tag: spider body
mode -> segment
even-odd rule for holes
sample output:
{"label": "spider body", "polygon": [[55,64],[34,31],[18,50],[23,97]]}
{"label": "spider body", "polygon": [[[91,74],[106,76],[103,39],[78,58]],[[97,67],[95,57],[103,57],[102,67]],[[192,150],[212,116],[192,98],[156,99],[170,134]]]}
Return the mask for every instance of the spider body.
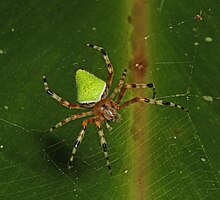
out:
{"label": "spider body", "polygon": [[[48,94],[62,105],[71,109],[90,109],[90,111],[74,114],[62,120],[56,124],[51,128],[47,131],[51,132],[55,129],[62,126],[67,123],[76,119],[82,118],[87,116],[91,116],[82,122],[82,128],[73,146],[72,153],[68,164],[68,168],[72,167],[73,162],[76,152],[84,137],[88,123],[95,123],[97,128],[106,161],[107,166],[110,174],[112,174],[111,169],[107,148],[107,144],[102,127],[102,123],[106,123],[107,129],[111,130],[111,128],[108,124],[108,122],[117,122],[121,120],[121,116],[118,112],[122,109],[128,106],[139,102],[157,105],[166,106],[176,107],[185,111],[188,111],[180,105],[162,100],[155,100],[156,91],[154,86],[152,83],[144,84],[124,83],[127,71],[125,68],[118,83],[114,89],[113,93],[109,95],[109,90],[111,86],[112,82],[113,74],[113,67],[107,54],[104,48],[100,47],[90,44],[86,44],[87,46],[97,50],[101,53],[104,59],[107,66],[108,72],[108,77],[106,83],[94,76],[83,70],[78,70],[77,72],[76,79],[78,83],[77,87],[80,92],[78,95],[79,104],[70,102],[57,95],[57,94],[50,90],[45,75],[43,75],[44,86],[45,90]],[[127,89],[131,89],[132,88],[148,88],[152,89],[153,93],[153,98],[140,97],[136,97],[124,102],[125,103],[120,103]],[[89,82],[91,86],[88,90],[83,84]],[[98,86],[98,93],[92,86],[96,84],[100,85]]]}
{"label": "spider body", "polygon": [[195,17],[194,16],[195,20],[200,21],[203,19],[202,13],[202,9],[199,14],[198,13]]}

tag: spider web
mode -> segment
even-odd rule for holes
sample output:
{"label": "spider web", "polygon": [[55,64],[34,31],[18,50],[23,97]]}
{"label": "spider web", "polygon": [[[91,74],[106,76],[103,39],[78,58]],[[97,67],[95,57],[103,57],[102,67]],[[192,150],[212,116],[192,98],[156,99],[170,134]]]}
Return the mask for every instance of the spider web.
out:
{"label": "spider web", "polygon": [[[22,153],[28,155],[29,159],[21,158],[17,165],[12,165],[6,157],[1,158],[8,164],[2,167],[1,171],[5,173],[12,173],[12,179],[1,184],[1,187],[6,188],[14,187],[24,181],[32,183],[36,179],[40,179],[42,183],[38,185],[28,188],[20,189],[17,194],[20,199],[30,199],[36,197],[39,191],[42,196],[47,192],[52,194],[46,199],[58,199],[64,197],[72,197],[72,199],[96,199],[96,197],[88,195],[98,188],[105,188],[105,185],[112,181],[115,190],[122,190],[129,187],[135,176],[135,168],[128,168],[120,169],[121,163],[126,163],[132,153],[136,151],[138,147],[134,145],[130,145],[129,141],[133,139],[132,135],[129,136],[125,135],[131,127],[126,127],[130,124],[135,124],[141,130],[149,127],[146,139],[141,142],[142,146],[149,145],[151,150],[147,154],[146,160],[149,162],[144,167],[147,172],[146,178],[153,180],[143,189],[149,193],[147,199],[165,199],[168,197],[171,199],[186,199],[190,197],[183,195],[187,191],[192,191],[192,199],[206,199],[214,192],[219,193],[220,185],[215,163],[207,150],[207,144],[204,140],[203,132],[195,119],[197,116],[192,115],[191,112],[179,114],[179,110],[174,111],[170,108],[164,108],[149,106],[142,107],[144,113],[153,113],[150,117],[145,126],[143,126],[144,119],[135,120],[131,117],[127,117],[131,108],[127,108],[122,111],[123,121],[119,124],[112,125],[114,129],[109,135],[105,129],[106,136],[108,140],[110,156],[113,169],[120,172],[103,180],[97,174],[105,169],[102,150],[99,146],[99,139],[94,140],[91,133],[96,131],[95,127],[91,126],[88,131],[89,132],[80,147],[80,150],[84,149],[83,153],[77,152],[79,165],[74,172],[68,172],[63,165],[69,156],[68,151],[74,138],[56,133],[52,135],[44,136],[46,131],[35,129],[31,129],[12,121],[8,121],[6,117],[0,117],[1,124],[3,128],[10,126],[11,132],[16,132],[22,130],[26,137],[34,138],[37,144],[33,144],[40,152],[30,152],[25,148]],[[183,105],[185,101],[190,109],[194,109],[201,110],[200,106],[205,105],[201,101],[210,104],[220,100],[220,96],[214,96],[207,94],[200,94],[192,84],[191,80],[195,78],[197,71],[201,70],[196,63],[200,49],[199,40],[204,39],[198,32],[193,35],[194,39],[194,47],[188,58],[180,61],[158,60],[153,61],[156,71],[151,74],[151,79],[156,79],[155,76],[159,77],[163,70],[171,70],[177,66],[183,67],[188,66],[189,70],[188,74],[189,78],[183,87],[181,87],[181,92],[177,91],[172,92],[172,84],[165,83],[167,88],[164,92],[158,92],[157,98],[179,102]],[[147,46],[154,46],[153,40],[165,35],[183,38],[185,33],[182,30],[195,23],[194,15],[192,18],[186,19],[166,27],[141,39],[145,40]],[[80,184],[79,181],[82,177],[71,176],[77,170],[78,174],[88,170],[91,175],[97,175],[97,180],[95,184],[89,186]],[[38,173],[30,171],[27,176],[21,171],[19,171],[19,166],[31,164]],[[48,162],[48,169],[43,166],[37,166],[37,160],[42,158],[42,154]],[[116,194],[109,194],[107,189],[104,195],[110,199],[117,199]],[[127,179],[124,185],[119,184],[118,179]],[[23,178],[16,179],[16,172],[23,174]],[[162,11],[163,7],[164,1],[162,0],[158,11]],[[8,141],[0,145],[3,152]],[[68,125],[62,129],[66,132],[72,127]],[[60,179],[54,179],[52,174],[56,174]],[[66,155],[66,157],[58,160],[58,156]],[[11,196],[11,193],[6,194],[4,193],[3,197]],[[51,169],[51,163],[54,167],[53,171],[48,173]],[[1,109],[8,110],[7,104]],[[47,141],[47,145],[44,145],[46,136]],[[80,125],[75,129],[80,131]],[[195,188],[199,190],[194,194]],[[172,166],[172,168],[167,169],[167,166]],[[124,149],[125,143],[128,148]],[[26,142],[22,140],[16,142]],[[168,195],[172,193],[172,198]],[[208,119],[209,115],[204,118]],[[38,132],[38,136],[34,135]],[[143,163],[139,163],[141,167]],[[53,141],[50,140],[51,136]]]}

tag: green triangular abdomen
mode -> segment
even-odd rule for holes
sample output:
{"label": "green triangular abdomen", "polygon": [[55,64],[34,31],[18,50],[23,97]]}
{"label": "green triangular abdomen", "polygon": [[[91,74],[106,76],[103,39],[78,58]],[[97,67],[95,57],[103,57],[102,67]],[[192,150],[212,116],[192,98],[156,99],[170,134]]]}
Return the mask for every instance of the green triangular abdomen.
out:
{"label": "green triangular abdomen", "polygon": [[84,70],[78,69],[76,73],[76,77],[77,93],[77,100],[79,103],[83,103],[98,102],[101,98],[106,86],[106,83],[102,80],[98,78],[92,74],[89,73]]}

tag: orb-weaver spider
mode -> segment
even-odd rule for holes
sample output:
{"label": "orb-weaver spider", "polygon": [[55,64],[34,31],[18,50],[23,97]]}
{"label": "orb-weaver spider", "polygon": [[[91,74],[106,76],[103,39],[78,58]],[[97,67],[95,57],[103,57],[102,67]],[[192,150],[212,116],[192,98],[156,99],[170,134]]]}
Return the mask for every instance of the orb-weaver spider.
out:
{"label": "orb-weaver spider", "polygon": [[[108,71],[108,77],[107,82],[97,98],[90,101],[84,101],[78,98],[79,104],[69,102],[59,96],[55,93],[50,90],[45,75],[43,75],[43,78],[45,90],[50,96],[62,104],[62,105],[71,109],[75,108],[80,109],[90,108],[92,110],[85,112],[81,113],[72,115],[64,119],[58,123],[48,130],[50,132],[59,127],[73,120],[88,116],[92,117],[85,119],[82,123],[82,129],[79,134],[77,139],[73,147],[71,156],[68,164],[68,168],[71,168],[77,149],[82,141],[87,127],[88,123],[95,123],[99,134],[107,165],[110,174],[112,174],[110,163],[108,155],[106,139],[105,138],[101,124],[105,122],[107,127],[107,128],[111,129],[107,122],[119,121],[121,117],[118,111],[128,106],[137,102],[141,102],[165,106],[169,106],[176,107],[185,111],[188,111],[183,107],[174,103],[162,100],[155,100],[156,91],[154,86],[152,83],[144,84],[138,84],[128,83],[124,84],[125,79],[127,71],[126,68],[123,72],[119,81],[112,94],[110,96],[108,93],[112,83],[113,75],[113,67],[106,52],[104,48],[100,47],[90,44],[86,44],[87,46],[95,49],[100,51],[106,63]],[[153,92],[153,98],[140,97],[136,97],[129,100],[121,104],[120,103],[124,95],[125,91],[130,88],[151,88]],[[82,93],[85,91],[81,91]]]}

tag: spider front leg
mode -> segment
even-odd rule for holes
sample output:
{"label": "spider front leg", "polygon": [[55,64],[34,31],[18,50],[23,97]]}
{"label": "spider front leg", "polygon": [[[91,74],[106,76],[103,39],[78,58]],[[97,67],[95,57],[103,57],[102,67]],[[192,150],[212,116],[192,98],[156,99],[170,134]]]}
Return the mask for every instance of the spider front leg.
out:
{"label": "spider front leg", "polygon": [[92,117],[93,118],[89,118],[83,121],[82,124],[82,129],[79,134],[77,140],[76,140],[72,150],[72,152],[68,165],[69,170],[72,166],[73,161],[76,153],[77,149],[82,141],[83,138],[87,127],[88,123],[90,123],[94,122],[94,118]]}
{"label": "spider front leg", "polygon": [[90,47],[99,51],[100,51],[106,63],[108,70],[108,75],[107,86],[108,90],[111,86],[113,77],[113,67],[107,54],[104,48],[91,44],[86,44],[86,46]]}
{"label": "spider front leg", "polygon": [[119,106],[119,109],[122,109],[130,105],[138,102],[142,102],[156,105],[167,106],[176,107],[185,111],[188,112],[188,109],[185,108],[175,103],[162,100],[156,100],[147,98],[137,97],[135,98],[134,98],[123,103]]}
{"label": "spider front leg", "polygon": [[112,172],[109,159],[108,155],[107,146],[106,140],[103,132],[103,129],[102,129],[100,121],[96,120],[95,122],[96,126],[97,127],[101,142],[101,146],[102,146],[106,161],[110,176],[111,174],[112,176]]}
{"label": "spider front leg", "polygon": [[124,95],[124,94],[127,89],[134,88],[151,88],[153,92],[153,96],[152,99],[154,99],[156,94],[156,90],[154,85],[153,83],[150,83],[146,84],[125,84],[123,88],[121,90],[118,96],[118,97],[115,102],[118,103],[119,103]]}
{"label": "spider front leg", "polygon": [[80,104],[71,103],[62,98],[52,91],[50,90],[47,82],[46,77],[47,76],[43,75],[43,79],[44,85],[45,90],[47,93],[48,94],[62,105],[71,109],[73,108],[84,109]]}

